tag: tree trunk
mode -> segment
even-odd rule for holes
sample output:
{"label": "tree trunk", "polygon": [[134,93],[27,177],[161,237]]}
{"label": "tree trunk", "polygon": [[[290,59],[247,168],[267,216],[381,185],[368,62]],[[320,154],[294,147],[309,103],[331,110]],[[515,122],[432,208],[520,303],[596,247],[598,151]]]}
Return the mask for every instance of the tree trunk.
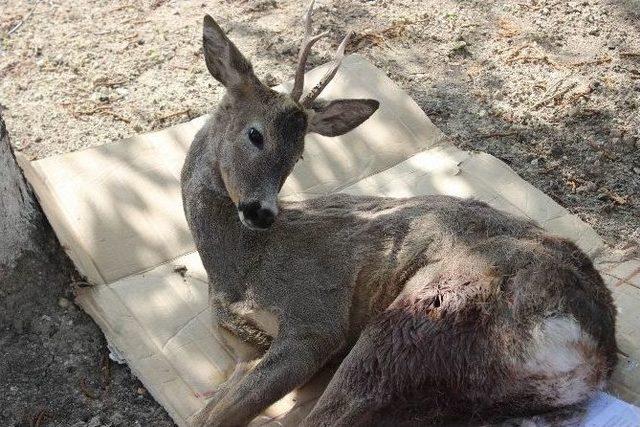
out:
{"label": "tree trunk", "polygon": [[14,268],[16,260],[26,251],[38,251],[37,237],[38,229],[44,226],[43,216],[40,211],[39,206],[15,159],[4,120],[0,114],[0,263],[0,281],[8,269]]}
{"label": "tree trunk", "polygon": [[[0,425],[71,425],[88,417],[92,410],[85,394],[78,392],[78,384],[104,382],[103,371],[94,368],[94,364],[105,356],[105,344],[96,325],[70,301],[74,297],[71,284],[81,279],[66,256],[15,160],[4,121],[0,115],[0,350]],[[110,376],[109,390],[115,389],[114,396],[126,396],[134,381],[128,372],[113,368],[114,381]],[[107,417],[121,409],[120,399],[112,410],[106,404],[100,415]],[[131,408],[140,408],[137,403],[127,405]]]}

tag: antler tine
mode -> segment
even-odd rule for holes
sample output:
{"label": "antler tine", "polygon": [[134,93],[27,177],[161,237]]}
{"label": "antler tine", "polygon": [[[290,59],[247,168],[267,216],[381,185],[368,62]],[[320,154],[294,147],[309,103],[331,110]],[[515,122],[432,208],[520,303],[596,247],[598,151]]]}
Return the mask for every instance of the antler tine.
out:
{"label": "antler tine", "polygon": [[304,83],[304,75],[306,62],[312,47],[316,41],[328,34],[327,32],[312,36],[312,20],[311,18],[315,1],[316,0],[312,0],[305,16],[305,35],[299,54],[298,61],[293,88],[291,92],[291,97],[298,102],[302,94]]}
{"label": "antler tine", "polygon": [[312,32],[312,19],[311,19],[315,2],[315,0],[312,0],[310,3],[305,15],[305,39],[310,37]]}
{"label": "antler tine", "polygon": [[344,57],[345,49],[353,32],[349,31],[339,46],[337,50],[333,64],[331,68],[304,98],[300,103],[307,109],[311,104],[319,95],[334,77],[338,70]]}

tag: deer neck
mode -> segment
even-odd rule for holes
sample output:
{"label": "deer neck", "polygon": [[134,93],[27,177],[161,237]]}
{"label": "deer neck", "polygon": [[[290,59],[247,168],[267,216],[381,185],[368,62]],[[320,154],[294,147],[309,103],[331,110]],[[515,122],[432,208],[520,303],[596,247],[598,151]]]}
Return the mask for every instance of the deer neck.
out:
{"label": "deer neck", "polygon": [[[267,233],[258,233],[248,230],[240,221],[235,204],[232,201],[222,179],[217,156],[217,146],[223,133],[219,127],[224,123],[224,117],[215,117],[202,128],[196,136],[187,154],[181,176],[185,213],[192,229],[192,233],[197,241],[201,239],[213,242],[221,247],[230,248],[231,246],[246,245],[250,239],[255,246],[260,246],[258,241],[264,240]],[[248,245],[244,250],[252,249],[253,245]]]}

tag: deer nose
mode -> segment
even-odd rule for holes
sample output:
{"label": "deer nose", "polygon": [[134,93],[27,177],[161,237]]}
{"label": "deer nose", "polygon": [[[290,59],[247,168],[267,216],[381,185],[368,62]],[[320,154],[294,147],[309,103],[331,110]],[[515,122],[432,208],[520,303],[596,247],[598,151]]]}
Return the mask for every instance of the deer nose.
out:
{"label": "deer nose", "polygon": [[243,202],[239,203],[238,208],[242,222],[252,228],[267,229],[272,225],[275,220],[276,212],[271,208],[267,206],[263,206],[261,202],[257,201],[251,201],[249,202]]}

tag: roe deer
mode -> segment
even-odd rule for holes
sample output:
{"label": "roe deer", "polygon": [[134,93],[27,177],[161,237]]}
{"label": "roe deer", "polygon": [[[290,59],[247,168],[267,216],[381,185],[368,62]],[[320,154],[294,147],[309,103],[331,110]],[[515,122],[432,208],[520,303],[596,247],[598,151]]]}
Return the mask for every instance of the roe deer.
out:
{"label": "roe deer", "polygon": [[332,194],[300,202],[276,202],[280,189],[303,152],[305,133],[339,136],[358,126],[375,112],[379,102],[366,99],[343,99],[325,102],[315,99],[337,71],[348,37],[342,42],[332,69],[310,93],[302,98],[305,61],[312,45],[322,35],[311,34],[311,6],[306,16],[306,33],[291,94],[281,94],[260,83],[250,64],[210,16],[204,16],[203,44],[207,69],[227,90],[216,112],[195,136],[182,171],[183,206],[209,281],[210,300],[220,327],[259,349],[251,369],[240,369],[218,389],[197,422],[207,425],[243,425],[294,388],[302,386],[329,362],[342,361],[331,382],[303,424],[311,426],[435,424],[499,419],[546,412],[580,403],[604,386],[616,363],[615,310],[610,293],[587,256],[570,241],[548,235],[534,223],[498,211],[479,201],[440,196],[399,199]]}

